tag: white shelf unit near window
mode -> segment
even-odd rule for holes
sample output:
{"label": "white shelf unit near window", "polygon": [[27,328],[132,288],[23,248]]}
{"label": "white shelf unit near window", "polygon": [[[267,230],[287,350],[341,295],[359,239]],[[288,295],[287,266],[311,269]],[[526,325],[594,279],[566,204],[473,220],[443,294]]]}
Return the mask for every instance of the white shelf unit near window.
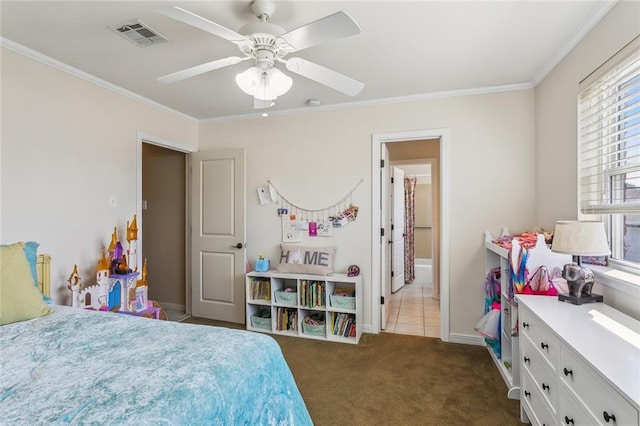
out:
{"label": "white shelf unit near window", "polygon": [[[519,339],[517,331],[518,308],[515,300],[509,298],[510,274],[510,262],[516,263],[521,249],[519,241],[515,238],[511,241],[512,246],[511,251],[494,243],[495,239],[488,230],[485,234],[485,277],[493,268],[500,267],[500,303],[501,307],[500,334],[501,339],[499,355],[488,345],[488,350],[497,368],[504,380],[508,388],[507,396],[511,399],[520,399],[520,366]],[[550,273],[557,267],[561,268],[572,260],[572,256],[552,252],[545,242],[544,234],[538,234],[536,245],[528,249],[526,267],[532,274],[540,265],[545,265]],[[508,230],[504,228],[501,235],[509,235]],[[552,297],[550,296],[536,296],[540,297]]]}
{"label": "white shelf unit near window", "polygon": [[[354,344],[359,342],[362,332],[362,276],[350,277],[345,274],[335,274],[326,276],[288,273],[279,273],[275,271],[246,273],[245,285],[246,289],[246,330],[268,333]],[[353,293],[353,297],[332,296],[337,289]],[[303,324],[307,315],[320,320],[316,325]]]}

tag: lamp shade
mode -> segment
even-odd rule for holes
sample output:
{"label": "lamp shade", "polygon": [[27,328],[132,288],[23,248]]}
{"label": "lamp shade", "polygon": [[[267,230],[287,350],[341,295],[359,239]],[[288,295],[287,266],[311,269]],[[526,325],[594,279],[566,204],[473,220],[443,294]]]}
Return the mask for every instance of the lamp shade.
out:
{"label": "lamp shade", "polygon": [[611,254],[603,222],[597,221],[558,221],[555,226],[551,250],[558,253],[562,253],[577,256],[603,256]]}
{"label": "lamp shade", "polygon": [[262,70],[256,67],[252,67],[236,76],[236,81],[241,90],[248,94],[253,96],[257,99],[267,101],[274,100],[278,97],[289,91],[292,86],[292,79],[276,68],[271,68],[266,70]]}

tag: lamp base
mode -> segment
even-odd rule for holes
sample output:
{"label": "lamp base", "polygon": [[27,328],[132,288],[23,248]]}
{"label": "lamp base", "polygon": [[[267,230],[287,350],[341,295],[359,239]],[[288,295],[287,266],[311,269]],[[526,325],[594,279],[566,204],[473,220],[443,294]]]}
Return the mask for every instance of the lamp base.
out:
{"label": "lamp base", "polygon": [[578,305],[585,304],[583,303],[588,303],[603,302],[603,295],[593,294],[587,296],[581,295],[583,296],[574,296],[566,293],[558,294],[558,301],[566,301],[573,304]]}

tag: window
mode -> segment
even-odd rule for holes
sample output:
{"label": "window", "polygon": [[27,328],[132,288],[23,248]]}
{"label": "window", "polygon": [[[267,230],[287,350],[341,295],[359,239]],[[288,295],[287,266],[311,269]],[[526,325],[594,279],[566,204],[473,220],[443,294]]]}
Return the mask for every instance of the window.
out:
{"label": "window", "polygon": [[582,83],[579,98],[579,169],[580,207],[582,214],[598,216],[605,222],[611,246],[611,265],[634,268],[636,273],[640,273],[640,38],[637,38]]}

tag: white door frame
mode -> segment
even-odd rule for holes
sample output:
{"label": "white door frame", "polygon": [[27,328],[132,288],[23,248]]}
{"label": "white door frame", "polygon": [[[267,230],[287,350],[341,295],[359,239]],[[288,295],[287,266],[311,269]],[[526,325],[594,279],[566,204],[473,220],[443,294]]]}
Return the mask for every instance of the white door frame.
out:
{"label": "white door frame", "polygon": [[[138,131],[136,135],[136,205],[137,221],[139,229],[142,229],[142,201],[142,144],[146,143],[189,154],[197,151],[197,149],[183,145],[173,141],[149,135],[142,132]],[[185,310],[187,314],[191,313],[190,295],[191,293],[189,274],[190,269],[189,267],[191,258],[190,251],[190,235],[188,231],[190,224],[190,217],[189,202],[185,200],[186,217],[185,230],[185,245],[186,264],[185,273],[186,273],[185,280],[186,291]],[[139,270],[141,270],[141,259],[143,259],[143,245],[144,235],[140,235],[137,245],[137,257]],[[188,155],[186,159],[187,163],[186,172],[187,174],[185,192],[187,195],[190,185],[189,158]]]}
{"label": "white door frame", "polygon": [[448,129],[430,129],[393,133],[383,133],[373,134],[371,147],[372,157],[371,177],[372,215],[371,243],[372,249],[371,255],[372,273],[372,300],[371,304],[372,322],[372,331],[379,334],[381,327],[380,299],[381,293],[381,277],[384,266],[381,261],[381,244],[380,229],[385,227],[381,222],[381,211],[382,201],[380,197],[381,180],[380,175],[381,145],[385,143],[402,142],[416,140],[439,139],[440,165],[440,275],[440,339],[445,342],[450,341],[449,318],[449,201],[449,152],[450,138]]}

